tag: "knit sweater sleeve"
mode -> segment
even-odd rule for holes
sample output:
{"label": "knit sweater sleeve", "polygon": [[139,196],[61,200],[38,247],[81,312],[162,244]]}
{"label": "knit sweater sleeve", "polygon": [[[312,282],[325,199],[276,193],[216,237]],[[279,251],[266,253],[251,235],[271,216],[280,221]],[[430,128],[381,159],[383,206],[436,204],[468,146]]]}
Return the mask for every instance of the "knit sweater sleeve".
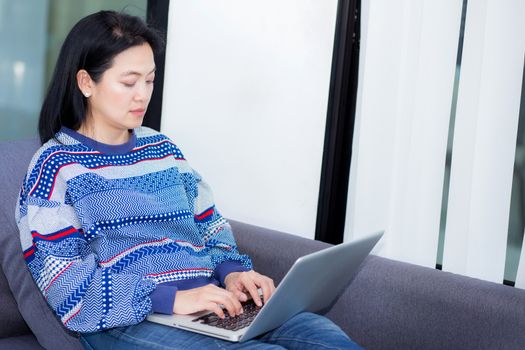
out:
{"label": "knit sweater sleeve", "polygon": [[194,219],[200,235],[205,243],[216,269],[215,270],[216,276],[222,283],[227,272],[240,271],[244,271],[252,269],[252,263],[249,257],[238,252],[235,240],[230,225],[224,217],[220,214],[215,205],[212,192],[210,187],[195,170],[191,171],[192,184],[189,189],[189,197],[194,213]]}
{"label": "knit sweater sleeve", "polygon": [[82,332],[92,332],[114,327],[135,324],[143,320],[151,310],[151,301],[148,295],[155,289],[155,282],[144,279],[138,275],[112,272],[110,268],[101,267],[96,253],[86,238],[76,215],[74,208],[65,201],[49,199],[41,192],[32,190],[26,179],[23,185],[17,205],[16,216],[26,263],[37,285],[51,308],[66,327],[72,330]]}

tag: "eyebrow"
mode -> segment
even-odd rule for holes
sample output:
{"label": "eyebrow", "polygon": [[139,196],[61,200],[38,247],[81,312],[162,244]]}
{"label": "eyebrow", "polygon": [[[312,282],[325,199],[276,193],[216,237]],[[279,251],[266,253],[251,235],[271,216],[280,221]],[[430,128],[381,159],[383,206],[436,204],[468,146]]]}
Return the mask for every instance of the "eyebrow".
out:
{"label": "eyebrow", "polygon": [[[132,75],[136,75],[141,76],[142,74],[142,73],[135,71],[127,71],[121,74],[122,77]],[[155,72],[156,70],[156,66],[155,68],[146,74],[147,75],[148,75]]]}

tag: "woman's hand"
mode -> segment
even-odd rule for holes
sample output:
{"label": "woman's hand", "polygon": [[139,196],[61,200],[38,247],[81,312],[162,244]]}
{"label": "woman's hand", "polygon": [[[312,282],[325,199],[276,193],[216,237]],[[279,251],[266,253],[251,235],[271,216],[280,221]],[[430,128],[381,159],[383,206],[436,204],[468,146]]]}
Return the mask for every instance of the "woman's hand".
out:
{"label": "woman's hand", "polygon": [[223,306],[232,317],[242,314],[242,307],[238,299],[233,293],[229,291],[211,284],[205,286],[188,290],[181,290],[176,292],[175,303],[172,311],[176,314],[189,314],[205,310],[213,312],[221,318],[225,317],[224,310],[220,307]]}
{"label": "woman's hand", "polygon": [[245,292],[247,291],[258,306],[263,306],[258,292],[258,288],[261,288],[265,304],[266,303],[275,290],[274,281],[270,278],[260,274],[252,270],[244,272],[233,272],[228,274],[225,279],[224,282],[226,289],[232,293],[241,301],[246,301],[248,298]]}

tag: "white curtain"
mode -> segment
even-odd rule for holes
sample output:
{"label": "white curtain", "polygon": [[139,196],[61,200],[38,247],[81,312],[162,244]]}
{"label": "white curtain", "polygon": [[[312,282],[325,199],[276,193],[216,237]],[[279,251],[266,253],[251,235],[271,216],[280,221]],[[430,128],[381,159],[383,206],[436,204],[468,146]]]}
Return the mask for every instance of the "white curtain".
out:
{"label": "white curtain", "polygon": [[[384,228],[387,234],[374,253],[387,257],[431,267],[436,264],[446,154],[460,27],[462,1],[374,1],[363,1],[360,77],[346,226],[345,239],[357,237]],[[453,143],[452,160],[443,261],[443,270],[502,283],[505,266],[511,192],[525,47],[525,2],[518,0],[479,0],[468,2]],[[518,285],[525,285],[525,258],[522,253],[521,266],[518,275]]]}
{"label": "white curtain", "polygon": [[448,132],[462,9],[461,1],[452,0],[446,1],[383,1],[363,1],[360,77],[352,164],[348,200],[345,239],[355,238],[380,229],[385,229],[386,233],[375,253],[384,256],[435,268],[439,232],[440,212]]}
{"label": "white curtain", "polygon": [[455,130],[443,264],[445,270],[500,283],[503,281],[507,244],[513,168],[515,155],[525,44],[525,2],[520,0],[510,1],[481,0],[468,2],[467,14]]}

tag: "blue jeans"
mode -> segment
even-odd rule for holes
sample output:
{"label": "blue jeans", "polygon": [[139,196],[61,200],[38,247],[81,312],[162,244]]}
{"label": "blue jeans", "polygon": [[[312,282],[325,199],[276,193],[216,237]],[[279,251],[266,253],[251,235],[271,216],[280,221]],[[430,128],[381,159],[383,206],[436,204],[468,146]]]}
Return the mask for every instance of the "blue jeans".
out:
{"label": "blue jeans", "polygon": [[89,350],[99,349],[114,350],[155,349],[159,350],[176,349],[197,349],[201,350],[214,349],[295,349],[299,350],[312,349],[362,349],[351,340],[339,327],[325,317],[310,313],[302,313],[295,316],[278,328],[265,334],[258,338],[241,343],[234,343],[182,330],[145,321],[136,325],[112,329],[96,333],[82,334],[81,340],[85,348]]}

